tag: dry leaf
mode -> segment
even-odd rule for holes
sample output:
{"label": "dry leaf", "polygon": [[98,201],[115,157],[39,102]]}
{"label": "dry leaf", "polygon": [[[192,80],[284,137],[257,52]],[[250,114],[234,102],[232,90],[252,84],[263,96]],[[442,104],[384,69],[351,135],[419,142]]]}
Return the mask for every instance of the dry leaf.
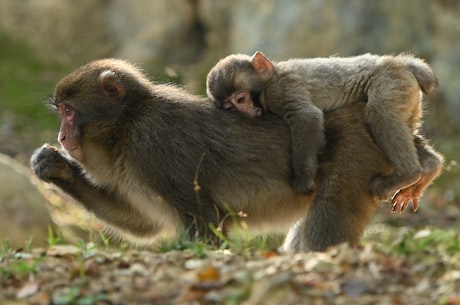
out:
{"label": "dry leaf", "polygon": [[80,254],[82,250],[72,245],[56,245],[51,247],[47,250],[47,255],[50,256],[64,256]]}
{"label": "dry leaf", "polygon": [[28,281],[30,282],[26,282],[19,290],[16,295],[17,298],[20,299],[29,297],[35,294],[39,291],[39,286],[37,282],[35,281]]}
{"label": "dry leaf", "polygon": [[198,280],[201,281],[212,281],[212,282],[221,280],[220,279],[220,272],[217,268],[210,266],[209,266],[200,271],[197,275]]}

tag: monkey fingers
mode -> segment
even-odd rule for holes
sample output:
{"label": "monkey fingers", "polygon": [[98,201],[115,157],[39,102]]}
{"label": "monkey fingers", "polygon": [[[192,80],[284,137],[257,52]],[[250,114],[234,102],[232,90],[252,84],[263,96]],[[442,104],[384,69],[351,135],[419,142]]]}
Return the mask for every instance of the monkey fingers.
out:
{"label": "monkey fingers", "polygon": [[424,168],[424,172],[420,180],[416,183],[409,187],[403,189],[399,191],[393,196],[391,201],[393,205],[393,212],[397,210],[398,206],[400,206],[400,213],[404,212],[410,200],[412,203],[413,211],[416,212],[419,206],[419,200],[422,195],[424,191],[429,185],[439,174],[441,170],[442,166],[442,162],[441,157],[437,158],[430,156],[430,158],[426,158],[422,164]]}
{"label": "monkey fingers", "polygon": [[55,179],[69,180],[72,178],[73,174],[72,170],[69,166],[69,161],[63,156],[61,154],[57,148],[52,146],[48,144],[42,145],[42,147],[35,151],[31,159],[31,165],[32,169],[37,176],[41,179],[48,182]]}
{"label": "monkey fingers", "polygon": [[410,202],[412,202],[412,208],[413,212],[417,211],[419,207],[419,199],[421,195],[421,194],[417,192],[418,189],[416,184],[412,186],[399,191],[393,196],[391,200],[392,206],[392,212],[396,212],[399,208],[399,212],[402,213],[406,210]]}

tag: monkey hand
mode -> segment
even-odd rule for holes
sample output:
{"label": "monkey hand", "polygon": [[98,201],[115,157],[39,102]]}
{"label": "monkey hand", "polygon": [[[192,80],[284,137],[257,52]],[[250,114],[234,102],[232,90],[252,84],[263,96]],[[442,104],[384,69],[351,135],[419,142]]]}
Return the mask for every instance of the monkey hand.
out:
{"label": "monkey hand", "polygon": [[32,156],[30,162],[33,172],[42,180],[46,182],[51,182],[57,179],[67,181],[72,179],[73,173],[69,160],[62,155],[57,148],[52,146],[48,144],[44,144],[41,148],[37,149]]}

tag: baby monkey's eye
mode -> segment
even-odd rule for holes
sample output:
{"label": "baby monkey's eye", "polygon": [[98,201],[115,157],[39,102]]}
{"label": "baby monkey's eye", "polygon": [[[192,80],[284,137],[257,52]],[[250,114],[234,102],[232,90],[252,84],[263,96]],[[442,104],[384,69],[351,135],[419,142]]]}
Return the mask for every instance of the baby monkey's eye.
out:
{"label": "baby monkey's eye", "polygon": [[246,99],[246,94],[247,96],[246,92],[241,92],[236,94],[235,99],[237,103],[244,103]]}
{"label": "baby monkey's eye", "polygon": [[234,107],[233,106],[231,102],[224,102],[222,106],[223,109],[226,110],[230,110]]}

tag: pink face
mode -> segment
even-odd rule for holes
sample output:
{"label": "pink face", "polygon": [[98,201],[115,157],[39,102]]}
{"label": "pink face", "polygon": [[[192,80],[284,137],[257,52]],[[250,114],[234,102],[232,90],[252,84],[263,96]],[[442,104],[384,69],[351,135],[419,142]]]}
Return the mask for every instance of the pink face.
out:
{"label": "pink face", "polygon": [[239,91],[234,93],[224,101],[223,105],[223,109],[226,110],[235,109],[250,118],[253,118],[261,115],[261,109],[255,106],[248,91]]}
{"label": "pink face", "polygon": [[58,140],[68,153],[75,159],[81,161],[82,157],[81,145],[76,137],[76,128],[74,124],[75,118],[75,110],[70,106],[59,102],[58,106],[59,112],[61,116],[61,124],[58,136]]}

